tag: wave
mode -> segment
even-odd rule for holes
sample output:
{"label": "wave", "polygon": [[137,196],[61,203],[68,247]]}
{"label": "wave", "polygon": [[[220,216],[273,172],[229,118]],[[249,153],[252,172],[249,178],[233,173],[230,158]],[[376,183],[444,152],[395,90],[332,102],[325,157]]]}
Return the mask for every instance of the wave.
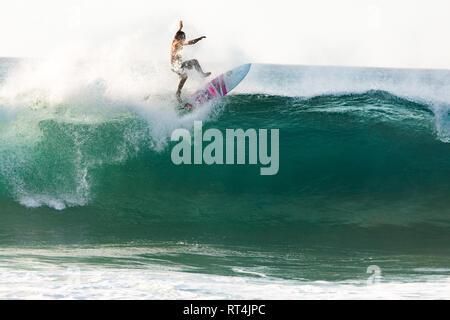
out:
{"label": "wave", "polygon": [[[7,238],[24,237],[22,230],[31,230],[28,236],[57,234],[61,237],[78,239],[104,236],[129,240],[160,237],[175,240],[203,237],[238,239],[258,239],[270,237],[287,241],[316,241],[316,235],[333,242],[333,237],[354,234],[358,236],[367,229],[366,241],[394,234],[403,242],[406,238],[417,247],[426,247],[427,242],[415,238],[417,234],[442,234],[433,238],[443,244],[449,227],[447,204],[450,187],[450,150],[447,138],[447,122],[444,105],[445,97],[410,97],[397,86],[383,91],[375,85],[365,90],[370,81],[357,80],[354,87],[337,86],[336,91],[328,90],[336,76],[333,72],[321,87],[300,78],[316,79],[307,70],[327,79],[322,73],[325,69],[294,68],[267,66],[258,66],[237,91],[220,102],[181,116],[175,111],[173,93],[154,91],[146,101],[144,91],[136,90],[131,94],[118,94],[107,80],[97,78],[74,86],[29,85],[18,86],[19,75],[11,78],[0,88],[0,196]],[[194,120],[202,120],[205,128],[230,129],[267,128],[280,130],[280,170],[276,176],[259,176],[259,167],[248,165],[175,166],[169,158],[174,143],[170,141],[171,132],[178,127],[192,130]],[[289,85],[273,80],[271,87],[265,74],[297,73],[304,71]],[[63,216],[54,216],[55,210],[64,210]],[[36,215],[29,216],[30,207]],[[66,230],[69,220],[72,230]]]}
{"label": "wave", "polygon": [[[3,189],[7,189],[24,204],[34,206],[60,201],[55,207],[63,208],[67,205],[86,205],[91,198],[93,184],[100,188],[102,184],[94,175],[95,171],[121,170],[133,160],[140,167],[155,165],[153,172],[148,172],[149,176],[158,176],[162,170],[174,177],[174,184],[181,183],[186,177],[178,176],[177,170],[168,157],[171,147],[169,139],[172,130],[181,124],[192,130],[193,114],[181,120],[174,114],[174,124],[169,126],[161,121],[157,130],[148,119],[135,110],[125,108],[108,110],[101,118],[96,119],[97,111],[90,114],[85,110],[76,117],[72,110],[60,105],[49,112],[46,108],[25,111],[2,127],[1,162]],[[430,154],[421,155],[424,166],[429,166],[434,154],[443,152],[438,159],[446,152],[447,146],[436,139],[432,111],[426,106],[396,97],[385,92],[372,91],[367,93],[337,96],[329,95],[310,98],[294,98],[260,95],[233,95],[222,104],[215,106],[217,117],[208,119],[204,126],[223,130],[230,128],[280,128],[282,135],[280,143],[282,151],[292,150],[283,162],[287,166],[285,170],[299,173],[302,169],[296,168],[299,162],[317,175],[325,171],[337,178],[342,170],[359,158],[361,170],[380,161],[390,160],[399,167],[409,157],[416,158],[424,146],[430,147]],[[348,186],[347,177],[331,180],[322,188],[328,188],[332,185]],[[205,171],[229,172],[224,177],[229,179],[234,169],[214,166]],[[390,177],[382,172],[393,173],[391,167],[380,164],[378,170],[386,180]],[[254,169],[248,165],[246,175],[255,176]],[[193,181],[195,188],[201,187],[201,183]],[[445,162],[438,167],[445,171]],[[394,145],[405,150],[395,150]]]}

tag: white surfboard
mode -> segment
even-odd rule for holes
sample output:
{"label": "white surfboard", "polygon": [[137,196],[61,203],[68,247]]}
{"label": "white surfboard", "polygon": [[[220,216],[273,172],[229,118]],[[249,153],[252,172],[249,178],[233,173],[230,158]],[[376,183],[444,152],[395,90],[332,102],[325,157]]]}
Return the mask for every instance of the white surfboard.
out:
{"label": "white surfboard", "polygon": [[216,78],[210,81],[205,87],[205,88],[198,91],[186,100],[183,106],[187,109],[191,109],[199,106],[203,104],[208,101],[221,98],[227,94],[239,84],[246,76],[250,70],[251,64],[244,64],[216,77]]}

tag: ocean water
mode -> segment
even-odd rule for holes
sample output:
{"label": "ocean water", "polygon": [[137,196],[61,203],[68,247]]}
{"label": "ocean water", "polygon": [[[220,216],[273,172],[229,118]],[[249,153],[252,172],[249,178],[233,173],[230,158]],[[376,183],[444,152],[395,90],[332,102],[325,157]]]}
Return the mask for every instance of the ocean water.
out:
{"label": "ocean water", "polygon": [[[184,115],[176,113],[174,94],[177,79],[169,73],[158,76],[161,67],[136,65],[110,69],[83,62],[68,64],[0,58],[0,298],[77,299],[182,299],[263,298],[274,299],[399,298],[450,299],[450,116],[450,70],[424,70],[290,66],[255,64],[242,84],[223,100]],[[280,129],[280,167],[277,175],[261,176],[256,165],[174,165],[171,161],[171,132],[178,127],[192,130],[194,120],[202,120],[204,129]],[[202,83],[194,77],[185,90],[191,92]]]}

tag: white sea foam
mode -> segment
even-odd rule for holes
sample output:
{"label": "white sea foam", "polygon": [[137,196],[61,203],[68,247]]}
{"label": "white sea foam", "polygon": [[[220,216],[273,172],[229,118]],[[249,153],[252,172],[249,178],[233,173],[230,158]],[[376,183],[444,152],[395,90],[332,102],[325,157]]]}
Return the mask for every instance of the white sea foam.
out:
{"label": "white sea foam", "polygon": [[228,276],[200,273],[190,267],[181,265],[165,266],[156,264],[140,263],[132,265],[102,264],[104,265],[76,262],[88,258],[102,257],[104,260],[112,257],[124,258],[139,254],[164,253],[164,248],[111,248],[100,247],[93,249],[79,249],[59,247],[48,249],[5,249],[0,252],[0,298],[7,299],[444,299],[449,297],[450,289],[450,278],[442,272],[432,275],[400,277],[388,280],[383,279],[373,284],[367,284],[366,280],[326,281],[287,280],[275,277],[268,277],[261,273],[261,268],[235,268],[236,275]]}
{"label": "white sea foam", "polygon": [[[137,36],[129,38],[121,38],[112,44],[108,44],[94,49],[85,47],[66,48],[43,60],[24,60],[11,70],[0,85],[0,152],[4,154],[0,167],[0,172],[7,182],[13,195],[22,204],[29,207],[49,206],[59,210],[67,207],[86,204],[91,197],[90,172],[94,167],[106,163],[122,163],[139,150],[140,146],[145,143],[145,147],[159,152],[165,149],[172,131],[178,127],[191,128],[195,119],[207,120],[214,116],[216,107],[203,108],[180,118],[175,109],[177,104],[174,93],[179,79],[169,69],[168,63],[162,63],[154,56],[144,60],[137,58],[135,53],[145,50],[141,47],[142,39]],[[72,168],[66,170],[65,175],[71,176],[72,189],[55,192],[43,183],[38,188],[28,181],[31,175],[38,176],[42,171],[39,166],[47,167],[49,163],[43,163],[38,159],[40,146],[48,145],[41,124],[49,121],[58,124],[60,130],[64,130],[64,136],[72,141],[75,154],[67,163],[71,163]],[[113,143],[114,152],[107,155],[100,153],[96,155],[88,154],[84,147],[92,138],[86,135],[102,124],[128,119],[140,119],[147,122],[147,126],[138,128],[131,126],[125,128],[122,139]],[[202,82],[193,75],[186,87],[186,95]],[[34,173],[27,172],[28,168],[34,168]],[[75,126],[79,128],[69,132]],[[88,126],[87,132],[82,126]]]}

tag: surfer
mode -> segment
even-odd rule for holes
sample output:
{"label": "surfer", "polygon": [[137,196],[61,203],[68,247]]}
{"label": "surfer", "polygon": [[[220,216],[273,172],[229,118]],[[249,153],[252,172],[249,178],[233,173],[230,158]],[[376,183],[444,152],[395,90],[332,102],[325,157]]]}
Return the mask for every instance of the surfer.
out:
{"label": "surfer", "polygon": [[203,71],[198,61],[195,59],[184,61],[182,61],[181,52],[185,45],[192,45],[207,37],[203,36],[198,38],[190,41],[186,41],[186,35],[182,30],[184,22],[180,21],[179,29],[175,35],[171,48],[171,63],[172,71],[179,75],[180,80],[176,94],[177,100],[182,104],[181,95],[181,91],[188,77],[185,70],[190,70],[194,68],[197,71],[205,77],[207,77],[212,74],[209,72],[203,72]]}

